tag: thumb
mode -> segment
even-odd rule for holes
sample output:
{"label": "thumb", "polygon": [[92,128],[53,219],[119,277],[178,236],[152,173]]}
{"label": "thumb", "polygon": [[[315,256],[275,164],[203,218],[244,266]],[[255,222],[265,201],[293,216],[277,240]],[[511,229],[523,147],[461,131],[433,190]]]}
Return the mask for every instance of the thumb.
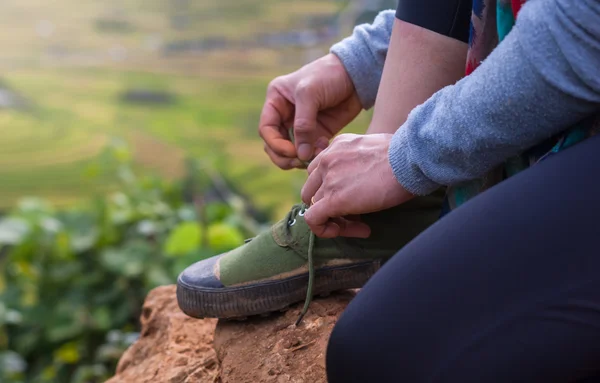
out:
{"label": "thumb", "polygon": [[296,147],[298,158],[303,161],[310,161],[313,155],[315,143],[318,137],[316,129],[317,125],[317,116],[319,107],[313,95],[306,94],[309,92],[300,92],[296,95],[295,116],[293,129],[294,131],[294,142]]}

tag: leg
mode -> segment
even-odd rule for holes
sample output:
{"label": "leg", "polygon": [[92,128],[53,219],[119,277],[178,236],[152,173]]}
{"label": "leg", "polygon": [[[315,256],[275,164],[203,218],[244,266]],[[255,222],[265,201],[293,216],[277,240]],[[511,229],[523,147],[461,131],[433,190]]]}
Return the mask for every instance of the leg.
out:
{"label": "leg", "polygon": [[524,382],[574,382],[600,375],[600,256],[598,248],[600,205],[600,137],[594,137],[513,177],[470,201],[436,223],[403,248],[372,278],[349,306],[334,329],[327,352],[327,369],[330,382]]}

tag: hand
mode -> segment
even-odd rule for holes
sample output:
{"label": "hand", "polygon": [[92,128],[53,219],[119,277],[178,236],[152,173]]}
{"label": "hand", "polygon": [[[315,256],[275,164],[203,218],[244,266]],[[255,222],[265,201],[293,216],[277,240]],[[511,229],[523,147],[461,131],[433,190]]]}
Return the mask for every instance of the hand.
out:
{"label": "hand", "polygon": [[[259,133],[265,143],[265,151],[276,165],[283,169],[304,168],[302,161],[308,161],[328,146],[329,140],[356,117],[363,110],[353,84],[340,60],[334,54],[329,54],[292,73],[275,79],[269,85],[259,124]],[[288,132],[292,126],[294,129],[295,146],[290,140]]]}
{"label": "hand", "polygon": [[370,236],[370,227],[356,219],[356,215],[383,210],[408,201],[414,196],[406,191],[396,179],[388,160],[388,150],[392,134],[355,135],[351,134],[344,134],[337,137],[328,148],[317,156],[308,167],[309,176],[302,190],[302,200],[308,205],[315,202],[307,211],[304,217],[313,232],[319,237],[330,238],[340,236],[364,238]]}

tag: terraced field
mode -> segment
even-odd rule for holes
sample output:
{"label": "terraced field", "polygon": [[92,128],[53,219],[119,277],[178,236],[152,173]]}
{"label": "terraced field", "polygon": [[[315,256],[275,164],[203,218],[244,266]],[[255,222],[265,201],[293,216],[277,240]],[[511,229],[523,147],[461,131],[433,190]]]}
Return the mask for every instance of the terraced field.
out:
{"label": "terraced field", "polygon": [[[91,165],[111,137],[123,137],[131,143],[140,168],[172,177],[180,176],[179,162],[187,155],[201,158],[231,179],[261,207],[270,210],[275,218],[297,200],[304,176],[301,171],[283,172],[271,165],[256,134],[257,124],[266,86],[274,76],[285,73],[323,53],[336,36],[328,35],[311,44],[271,46],[265,34],[277,35],[296,30],[301,31],[334,17],[344,4],[335,1],[245,0],[194,1],[176,0],[95,1],[91,0],[3,0],[0,7],[0,77],[9,87],[28,100],[29,109],[0,109],[0,208],[6,208],[22,197],[32,195],[48,198],[57,204],[70,203],[111,188],[111,176],[87,177]],[[173,103],[164,105],[136,105],[122,101],[121,94],[131,89],[167,92],[175,97]],[[357,132],[367,127],[369,118],[363,115],[349,130]],[[210,46],[199,42],[213,41]]]}

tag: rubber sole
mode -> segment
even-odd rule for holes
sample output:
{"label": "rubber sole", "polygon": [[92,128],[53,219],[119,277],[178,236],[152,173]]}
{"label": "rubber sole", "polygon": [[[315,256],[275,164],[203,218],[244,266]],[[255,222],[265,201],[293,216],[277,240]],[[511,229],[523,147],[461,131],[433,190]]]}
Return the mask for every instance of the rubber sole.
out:
{"label": "rubber sole", "polygon": [[[219,288],[205,288],[187,285],[178,277],[177,288],[177,298],[179,306],[184,313],[192,317],[201,318],[241,319],[246,317],[270,313],[276,311],[284,311],[289,305],[302,301],[306,298],[306,294],[308,283],[308,272],[294,277],[242,286]],[[335,291],[362,287],[368,280],[381,266],[381,261],[375,260],[340,266],[326,267],[316,270],[313,291],[313,296],[326,295]]]}

